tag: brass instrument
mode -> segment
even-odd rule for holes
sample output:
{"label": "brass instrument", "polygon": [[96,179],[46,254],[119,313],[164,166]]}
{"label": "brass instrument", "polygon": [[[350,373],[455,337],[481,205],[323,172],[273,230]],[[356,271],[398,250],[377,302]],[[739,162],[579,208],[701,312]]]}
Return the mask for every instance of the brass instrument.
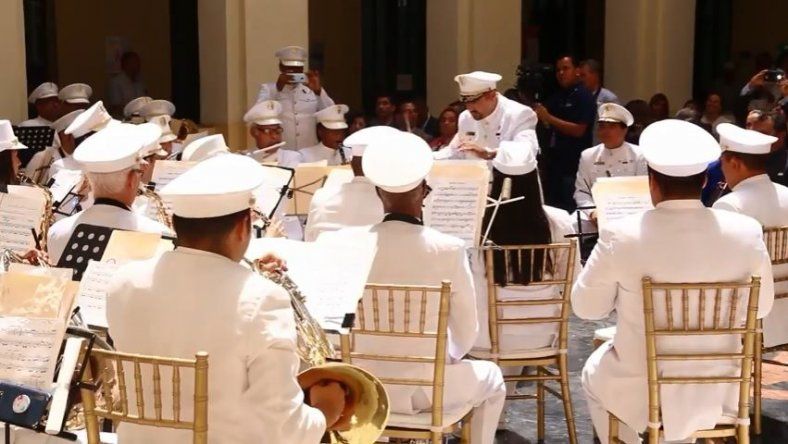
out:
{"label": "brass instrument", "polygon": [[171,230],[174,230],[172,220],[168,213],[165,205],[159,194],[145,185],[141,184],[136,195],[147,197],[151,204],[155,205],[157,217],[158,221],[166,226]]}
{"label": "brass instrument", "polygon": [[298,336],[297,353],[302,360],[311,367],[299,374],[298,381],[327,379],[339,382],[347,388],[354,402],[346,402],[346,410],[349,403],[352,409],[346,430],[332,431],[330,435],[332,443],[356,444],[366,444],[375,442],[385,428],[390,408],[387,394],[382,384],[376,377],[365,370],[349,364],[334,362],[325,362],[334,356],[334,348],[322,328],[309,312],[305,304],[305,297],[291,278],[284,273],[263,271],[248,259],[244,259],[245,263],[262,276],[285,289],[290,296],[295,318]]}
{"label": "brass instrument", "polygon": [[18,171],[17,178],[20,184],[28,185],[41,191],[45,198],[44,212],[39,223],[39,229],[38,231],[40,247],[42,252],[47,252],[47,246],[48,232],[50,227],[54,222],[54,204],[52,194],[48,187],[37,183],[23,173]]}

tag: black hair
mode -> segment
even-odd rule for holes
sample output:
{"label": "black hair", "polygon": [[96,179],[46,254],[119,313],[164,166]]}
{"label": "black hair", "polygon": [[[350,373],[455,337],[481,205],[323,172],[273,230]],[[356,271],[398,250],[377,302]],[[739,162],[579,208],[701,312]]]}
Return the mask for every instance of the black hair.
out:
{"label": "black hair", "polygon": [[738,159],[748,170],[762,172],[766,172],[770,158],[769,153],[765,154],[756,154],[742,153],[730,151],[724,151],[722,154],[723,157],[734,158]]}
{"label": "black hair", "polygon": [[250,213],[248,209],[222,216],[207,218],[187,218],[174,215],[172,220],[174,229],[180,239],[188,240],[192,239],[209,238],[220,238],[230,233],[233,229],[244,217],[248,217]]}
{"label": "black hair", "polygon": [[[510,176],[493,169],[493,180],[490,194],[496,196],[500,194],[505,179],[510,178],[512,182],[511,197],[524,197],[524,199],[500,207],[490,230],[489,238],[495,245],[535,245],[551,243],[552,237],[549,221],[542,203],[537,170],[523,175]],[[494,279],[496,284],[504,285],[508,282],[524,284],[543,279],[542,272],[553,273],[552,258],[545,256],[543,251],[536,251],[531,264],[531,255],[525,255],[521,261],[513,254],[508,262],[510,268],[506,269],[503,251],[494,251]],[[483,227],[488,226],[492,213],[492,207],[484,215]]]}
{"label": "black hair", "polygon": [[13,168],[12,150],[5,150],[0,153],[0,190],[3,192],[7,192],[7,185],[17,185],[19,183]]}
{"label": "black hair", "polygon": [[557,62],[565,58],[566,58],[570,59],[571,63],[574,68],[576,68],[579,66],[578,61],[576,56],[570,53],[561,53],[555,60],[556,64],[558,63]]}
{"label": "black hair", "polygon": [[135,58],[140,58],[139,54],[137,52],[133,51],[125,51],[121,56],[121,65],[126,63],[132,58],[137,57]]}
{"label": "black hair", "polygon": [[692,196],[697,195],[699,199],[705,183],[707,175],[706,171],[693,175],[684,177],[668,176],[648,167],[648,175],[653,178],[663,195],[668,196]]}
{"label": "black hair", "polygon": [[602,66],[600,62],[594,59],[587,59],[580,62],[579,66],[586,66],[593,72],[601,76],[602,74]]}

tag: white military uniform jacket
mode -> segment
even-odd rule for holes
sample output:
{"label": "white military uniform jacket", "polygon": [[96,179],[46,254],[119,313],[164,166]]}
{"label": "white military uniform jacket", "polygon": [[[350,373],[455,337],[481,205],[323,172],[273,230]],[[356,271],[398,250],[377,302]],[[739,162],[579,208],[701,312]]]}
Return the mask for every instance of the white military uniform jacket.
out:
{"label": "white military uniform jacket", "polygon": [[[463,242],[456,238],[427,227],[400,221],[390,220],[370,227],[340,230],[336,236],[353,235],[363,231],[377,234],[377,251],[367,282],[391,284],[426,285],[439,285],[443,279],[451,279],[452,289],[448,327],[446,386],[444,401],[444,411],[449,412],[466,406],[468,393],[462,393],[461,387],[472,387],[479,375],[474,375],[468,362],[461,360],[472,347],[478,333],[478,325],[473,280]],[[360,352],[379,352],[383,346],[389,352],[413,356],[434,354],[434,341],[425,341],[423,348],[416,347],[413,340],[401,340],[389,337],[356,335],[355,349]],[[422,387],[406,386],[386,386],[393,412],[408,414],[416,413],[430,406],[431,390]],[[353,363],[366,368],[379,377],[388,377],[433,379],[432,366],[420,364],[371,362],[357,359]],[[412,317],[411,325],[416,325],[416,318]],[[371,303],[366,303],[367,310],[371,310]],[[372,311],[365,314],[372,320]]]}
{"label": "white military uniform jacket", "polygon": [[606,177],[636,176],[647,174],[647,165],[638,146],[624,142],[622,146],[614,149],[606,149],[603,143],[585,150],[581,153],[576,180],[574,198],[578,206],[593,206],[594,202],[591,193],[592,188],[598,177]]}
{"label": "white military uniform jacket", "polygon": [[[301,155],[301,162],[306,163],[317,162],[326,160],[328,165],[331,166],[341,165],[345,163],[349,163],[352,157],[352,153],[349,148],[340,146],[339,148],[333,149],[326,147],[322,142],[310,147],[301,149],[297,152]],[[342,152],[344,155],[344,162],[343,159]]]}
{"label": "white military uniform jacket", "polygon": [[364,176],[356,176],[349,182],[330,188],[321,188],[316,191],[311,201],[305,232],[305,241],[315,241],[321,232],[338,230],[346,227],[372,225],[381,221],[384,216],[382,204],[376,192],[375,186]]}
{"label": "white military uniform jacket", "polygon": [[261,163],[272,163],[283,167],[294,168],[302,162],[302,156],[298,151],[286,150],[281,147],[273,153],[269,153],[251,154],[258,150],[255,146],[244,153]]}
{"label": "white military uniform jacket", "polygon": [[318,96],[312,90],[305,85],[300,84],[294,85],[285,85],[281,91],[277,91],[276,82],[262,84],[256,101],[275,100],[280,102],[282,106],[280,117],[284,131],[282,139],[288,143],[284,146],[289,150],[296,150],[314,145],[318,143],[316,132],[316,122],[315,113],[327,107],[334,105],[334,101],[328,95],[324,87]]}
{"label": "white military uniform jacket", "polygon": [[46,184],[53,174],[52,165],[57,161],[63,158],[61,151],[57,146],[50,146],[43,150],[35,153],[25,168],[25,174],[40,184]]}
{"label": "white military uniform jacket", "polygon": [[[461,113],[458,120],[458,131],[448,146],[435,153],[435,159],[477,159],[474,155],[458,151],[459,147],[463,142],[472,141],[483,147],[498,148],[505,141],[512,142],[523,149],[532,150],[535,155],[539,148],[535,130],[538,119],[535,113],[531,108],[509,99],[498,93],[498,103],[494,111],[484,119],[476,121],[467,109]],[[473,137],[466,134],[474,133]]]}
{"label": "white military uniform jacket", "polygon": [[[582,377],[584,388],[598,399],[602,406],[636,431],[645,430],[648,418],[648,397],[642,287],[642,278],[647,276],[658,282],[687,282],[748,281],[753,274],[762,277],[758,316],[763,317],[772,308],[773,284],[771,267],[759,224],[751,218],[729,212],[705,208],[699,200],[671,200],[659,203],[654,209],[613,222],[600,232],[600,239],[574,286],[571,297],[574,312],[582,319],[605,319],[614,309],[618,315],[615,337],[592,353],[585,365]],[[726,413],[735,415],[738,401],[738,385],[666,385],[661,388],[662,416],[666,441],[683,440],[696,430],[710,428]],[[699,348],[729,353],[741,349],[739,337],[719,338],[678,336],[660,340],[660,350],[690,350]],[[698,371],[727,372],[732,376],[740,374],[731,362],[664,362],[659,366],[663,375],[680,376],[691,366],[695,375]],[[681,304],[674,304],[674,322],[681,322]],[[664,312],[664,302],[657,303],[657,313]],[[690,309],[690,319],[697,319],[697,309]],[[658,325],[664,325],[665,316],[657,316]],[[746,308],[740,310],[742,321],[746,313]],[[709,312],[707,321],[710,326],[713,317]]]}
{"label": "white military uniform jacket", "polygon": [[18,126],[23,127],[50,126],[54,123],[40,116],[35,118],[26,120],[18,124]]}
{"label": "white military uniform jacket", "polygon": [[[209,417],[208,440],[212,443],[244,444],[275,443],[317,444],[325,431],[325,419],[321,412],[304,404],[303,393],[295,381],[300,362],[295,352],[296,333],[289,295],[284,290],[228,258],[204,251],[180,247],[157,258],[126,265],[112,282],[108,295],[107,317],[111,334],[118,349],[125,352],[191,359],[198,350],[209,353]],[[119,441],[125,443],[191,443],[191,432],[160,429],[123,424],[118,431]],[[192,416],[191,379],[182,379],[182,414],[188,418]],[[163,412],[172,412],[170,384],[162,384]],[[146,404],[149,416],[153,417],[152,401]],[[151,399],[152,393],[145,393],[146,399]]]}
{"label": "white military uniform jacket", "polygon": [[[516,353],[543,348],[552,348],[557,346],[558,332],[558,324],[504,325],[499,336],[499,351],[504,352]],[[487,277],[485,271],[485,261],[481,250],[473,249],[471,259],[471,267],[473,271],[480,328],[480,332],[474,346],[475,350],[489,351],[491,346],[489,333]],[[539,287],[508,286],[498,288],[499,298],[505,300],[525,300],[554,299],[559,297],[563,286]],[[552,242],[557,243],[567,242],[566,235],[574,234],[573,221],[570,215],[564,210],[548,206],[543,206],[549,221]],[[560,315],[560,305],[550,306],[529,306],[503,308],[505,318],[527,317],[552,317]],[[553,263],[556,267],[553,274],[556,278],[563,277],[566,271],[564,265],[566,257],[552,257]],[[574,277],[580,272],[579,252],[574,264]]]}
{"label": "white military uniform jacket", "polygon": [[67,243],[76,227],[81,224],[87,224],[125,230],[151,233],[172,234],[170,230],[165,226],[140,214],[116,206],[104,204],[96,204],[85,210],[56,222],[50,229],[48,237],[48,243],[49,255],[53,263],[57,263],[64,252]]}
{"label": "white military uniform jacket", "polygon": [[[780,227],[788,225],[788,188],[772,182],[767,174],[762,174],[744,180],[737,184],[728,195],[723,196],[714,203],[712,207],[744,214],[757,220],[764,227]],[[764,320],[764,346],[769,347],[788,343],[788,299],[775,299],[773,310]],[[773,274],[776,279],[788,276],[788,265],[784,264],[773,267]],[[775,282],[775,293],[780,294],[788,292],[788,282]]]}

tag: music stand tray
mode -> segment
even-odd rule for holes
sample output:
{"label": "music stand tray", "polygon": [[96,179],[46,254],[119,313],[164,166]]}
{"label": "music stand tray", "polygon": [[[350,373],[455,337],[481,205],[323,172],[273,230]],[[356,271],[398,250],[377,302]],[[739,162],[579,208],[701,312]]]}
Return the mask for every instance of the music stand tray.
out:
{"label": "music stand tray", "polygon": [[28,150],[23,150],[19,153],[22,164],[26,164],[32,157],[36,153],[43,150],[48,147],[53,145],[54,140],[55,130],[48,126],[36,126],[26,127],[14,126],[12,130],[21,143],[28,147]]}
{"label": "music stand tray", "polygon": [[112,233],[116,229],[88,224],[79,224],[74,230],[57,264],[57,268],[70,268],[74,270],[74,280],[80,281],[82,276],[86,269],[90,260],[100,261],[107,247]]}

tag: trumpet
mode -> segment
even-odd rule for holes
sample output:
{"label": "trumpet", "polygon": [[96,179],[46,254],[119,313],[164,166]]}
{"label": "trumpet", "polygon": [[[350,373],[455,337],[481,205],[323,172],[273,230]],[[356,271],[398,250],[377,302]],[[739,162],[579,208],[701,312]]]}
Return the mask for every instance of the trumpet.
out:
{"label": "trumpet", "polygon": [[146,197],[155,207],[158,221],[166,226],[171,230],[173,230],[173,223],[164,203],[160,196],[153,190],[142,184],[141,183],[136,195]]}
{"label": "trumpet", "polygon": [[[336,381],[343,385],[349,394],[346,400],[346,410],[340,421],[348,425],[343,429],[330,432],[331,443],[354,444],[374,443],[382,433],[388,418],[390,409],[388,397],[383,385],[375,376],[360,368],[349,364],[335,362],[327,363],[327,359],[334,357],[334,348],[320,325],[309,312],[305,304],[306,298],[289,276],[281,272],[269,272],[261,269],[247,259],[243,261],[263,277],[280,286],[289,293],[294,313],[298,340],[297,351],[299,358],[311,367],[300,373],[298,379],[304,390],[312,385],[307,382],[325,379]],[[348,412],[348,406],[353,410]]]}

